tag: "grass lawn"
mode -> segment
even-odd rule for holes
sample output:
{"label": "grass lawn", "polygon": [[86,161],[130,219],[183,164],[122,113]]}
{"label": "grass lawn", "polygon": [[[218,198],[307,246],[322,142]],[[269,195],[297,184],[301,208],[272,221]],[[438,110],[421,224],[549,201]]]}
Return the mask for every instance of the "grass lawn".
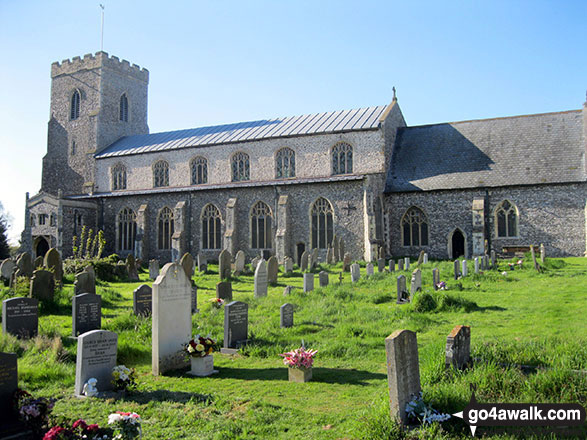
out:
{"label": "grass lawn", "polygon": [[[425,400],[444,413],[460,412],[470,400],[470,384],[475,384],[478,402],[575,402],[587,407],[587,375],[575,370],[587,370],[587,258],[547,259],[544,273],[536,273],[527,262],[525,269],[510,271],[504,261],[496,271],[488,271],[456,281],[452,279],[452,262],[431,262],[421,267],[424,289],[410,305],[396,305],[396,273],[377,274],[366,280],[363,266],[361,280],[352,285],[349,273],[344,273],[342,283],[337,280],[342,265],[318,267],[330,273],[330,286],[303,294],[301,272],[286,276],[281,272],[277,286],[269,286],[268,298],[254,299],[252,272],[233,279],[233,299],[249,303],[249,345],[236,356],[214,354],[214,365],[221,372],[209,378],[193,378],[184,371],[154,378],[151,374],[151,319],[132,316],[132,291],[142,283],[151,284],[147,272],[141,272],[141,283],[101,283],[96,290],[103,298],[103,328],[119,334],[118,363],[137,369],[139,390],[117,401],[96,399],[81,400],[73,397],[76,345],[71,336],[71,276],[54,303],[41,306],[40,337],[28,342],[1,335],[0,351],[19,354],[19,385],[35,395],[59,398],[53,413],[74,420],[81,417],[91,423],[106,424],[108,414],[117,410],[138,412],[143,420],[143,439],[319,439],[471,438],[469,430],[459,418],[402,434],[389,418],[384,339],[398,328],[417,331],[422,386]],[[223,343],[223,312],[210,305],[218,280],[217,266],[210,265],[208,273],[195,275],[200,313],[193,315],[193,333],[210,334]],[[471,325],[473,366],[464,372],[444,371],[444,348],[449,331],[457,324]],[[300,346],[302,339],[307,347],[318,349],[311,383],[288,383],[287,370],[278,354]],[[279,327],[279,307],[287,301],[295,305],[294,327],[285,329]],[[449,289],[445,292],[432,293],[432,268],[437,266]],[[512,435],[480,430],[492,438],[518,438]],[[282,297],[286,285],[298,287],[291,296]],[[0,299],[9,297],[8,289],[2,289]],[[541,368],[521,369],[517,365],[529,365]]]}

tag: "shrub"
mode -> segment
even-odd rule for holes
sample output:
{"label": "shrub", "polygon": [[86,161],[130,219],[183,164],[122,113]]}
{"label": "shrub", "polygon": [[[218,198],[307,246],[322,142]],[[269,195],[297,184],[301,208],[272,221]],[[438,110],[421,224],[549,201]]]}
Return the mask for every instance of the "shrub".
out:
{"label": "shrub", "polygon": [[413,304],[414,302],[414,310],[418,312],[430,312],[436,310],[438,304],[436,299],[434,295],[428,292],[422,292],[424,293],[417,294],[414,299]]}

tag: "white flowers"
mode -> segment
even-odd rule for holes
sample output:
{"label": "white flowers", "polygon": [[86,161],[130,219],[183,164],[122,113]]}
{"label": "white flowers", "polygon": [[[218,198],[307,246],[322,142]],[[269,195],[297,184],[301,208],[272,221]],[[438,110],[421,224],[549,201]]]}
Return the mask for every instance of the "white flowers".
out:
{"label": "white flowers", "polygon": [[423,401],[422,392],[420,392],[418,396],[414,397],[414,399],[407,404],[405,409],[409,417],[420,420],[423,423],[442,422],[449,419],[451,416],[448,414],[439,413],[438,411],[429,406]]}

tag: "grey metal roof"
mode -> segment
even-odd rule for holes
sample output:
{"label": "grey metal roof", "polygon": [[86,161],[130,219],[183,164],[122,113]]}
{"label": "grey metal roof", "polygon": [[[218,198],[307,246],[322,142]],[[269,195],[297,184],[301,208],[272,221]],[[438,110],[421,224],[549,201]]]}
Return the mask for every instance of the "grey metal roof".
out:
{"label": "grey metal roof", "polygon": [[127,136],[120,139],[100,152],[96,154],[95,158],[102,158],[177,149],[189,147],[205,146],[282,137],[350,131],[374,129],[379,127],[380,118],[388,106],[377,106],[352,110],[329,112],[291,117],[238,123],[142,135]]}
{"label": "grey metal roof", "polygon": [[386,185],[386,192],[419,191],[466,188],[572,182],[585,181],[585,143],[582,132],[582,111],[572,111],[431,125],[399,128],[397,135]]}

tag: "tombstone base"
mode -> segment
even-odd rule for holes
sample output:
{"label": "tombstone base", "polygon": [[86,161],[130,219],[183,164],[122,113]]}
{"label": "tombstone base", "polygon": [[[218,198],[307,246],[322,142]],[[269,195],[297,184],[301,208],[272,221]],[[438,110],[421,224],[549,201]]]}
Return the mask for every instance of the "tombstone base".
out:
{"label": "tombstone base", "polygon": [[238,353],[238,349],[226,348],[221,348],[220,352],[221,354],[234,355]]}
{"label": "tombstone base", "polygon": [[121,390],[119,391],[103,391],[99,392],[94,396],[87,396],[82,394],[78,395],[79,394],[74,394],[74,398],[75,397],[81,400],[96,398],[101,399],[113,399],[117,400],[122,398],[127,395],[127,391]]}
{"label": "tombstone base", "polygon": [[288,367],[288,381],[293,382],[301,383],[310,381],[312,378],[312,368],[296,368]]}
{"label": "tombstone base", "polygon": [[204,357],[190,357],[191,365],[191,371],[188,372],[188,374],[198,377],[205,377],[210,376],[219,372],[218,370],[214,370],[213,365],[213,355],[208,355]]}

